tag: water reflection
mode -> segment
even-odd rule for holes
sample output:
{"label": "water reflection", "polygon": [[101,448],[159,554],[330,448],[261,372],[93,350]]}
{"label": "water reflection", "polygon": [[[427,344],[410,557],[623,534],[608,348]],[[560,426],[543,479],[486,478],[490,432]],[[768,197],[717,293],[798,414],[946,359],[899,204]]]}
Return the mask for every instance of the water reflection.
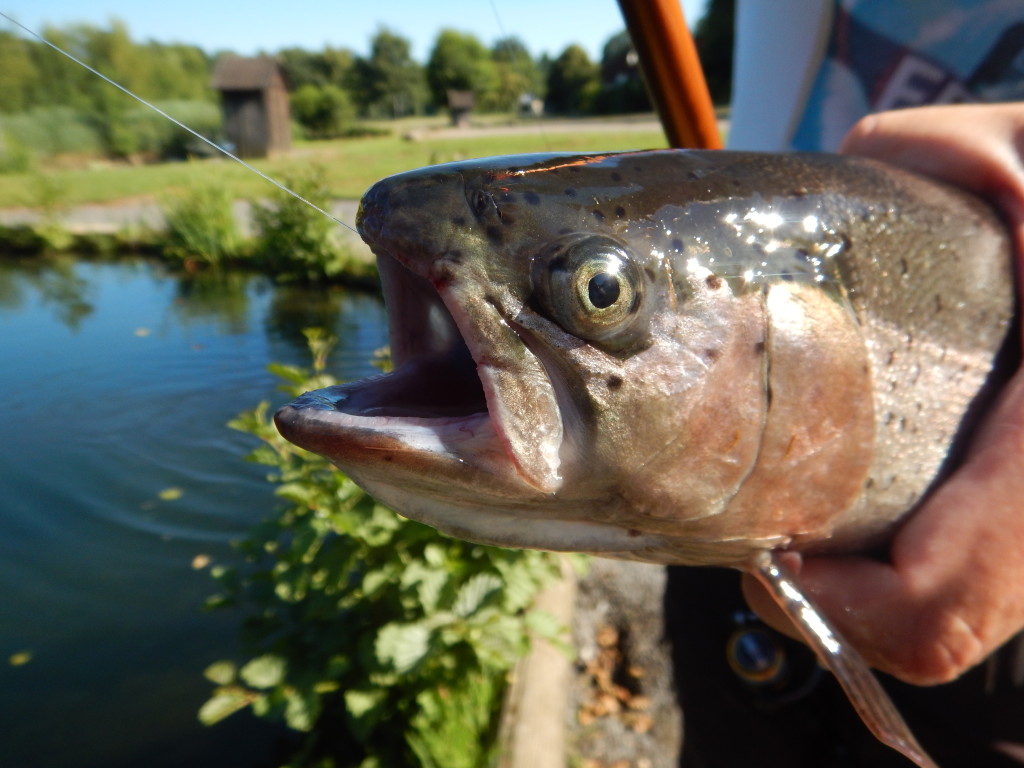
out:
{"label": "water reflection", "polygon": [[89,284],[77,274],[74,259],[65,256],[51,258],[8,261],[0,259],[0,307],[19,308],[25,300],[25,289],[29,286],[35,289],[42,304],[52,309],[58,322],[71,330],[76,330],[84,319],[94,311],[94,307]]}
{"label": "water reflection", "polygon": [[269,279],[237,272],[217,270],[192,273],[182,273],[177,276],[177,296],[173,306],[175,314],[182,323],[187,325],[196,320],[212,322],[223,334],[242,334],[248,332],[249,295],[251,291],[260,291],[260,283],[267,283],[263,290],[269,289]]}
{"label": "water reflection", "polygon": [[[242,461],[256,441],[226,428],[226,422],[263,399],[279,405],[288,399],[265,368],[269,362],[309,365],[302,327],[319,323],[340,337],[343,347],[333,360],[336,376],[351,377],[372,373],[369,356],[385,342],[384,311],[375,296],[276,286],[262,278],[238,274],[211,282],[171,275],[148,262],[109,263],[65,260],[0,264],[0,391],[5,392],[4,450],[0,455],[0,595],[0,706],[0,765],[31,765],[37,768],[149,766],[263,765],[278,732],[261,723],[237,721],[225,728],[203,729],[195,715],[210,689],[200,672],[209,662],[235,654],[238,629],[234,615],[202,613],[199,606],[217,588],[202,565],[233,561],[231,543],[277,506],[263,468]],[[6,661],[11,654],[27,654],[28,662],[16,667]]]}

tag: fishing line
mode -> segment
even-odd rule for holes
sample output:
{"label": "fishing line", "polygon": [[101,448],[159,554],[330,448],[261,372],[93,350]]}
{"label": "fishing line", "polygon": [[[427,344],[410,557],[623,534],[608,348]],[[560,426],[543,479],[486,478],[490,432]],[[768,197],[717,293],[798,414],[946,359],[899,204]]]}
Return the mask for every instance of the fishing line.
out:
{"label": "fishing line", "polygon": [[356,229],[251,165],[234,154],[191,128],[150,102],[134,93],[44,37],[0,10],[0,16],[26,33],[87,70],[160,115],[219,152],[240,164],[244,167],[338,224],[358,234]]}

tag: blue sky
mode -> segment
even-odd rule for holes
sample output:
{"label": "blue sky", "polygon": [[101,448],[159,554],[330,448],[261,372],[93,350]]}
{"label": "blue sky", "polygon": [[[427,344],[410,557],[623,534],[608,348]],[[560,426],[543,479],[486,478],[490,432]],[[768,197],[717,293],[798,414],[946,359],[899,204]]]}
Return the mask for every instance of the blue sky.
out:
{"label": "blue sky", "polygon": [[[317,51],[327,45],[347,48],[366,54],[369,39],[382,24],[412,41],[414,59],[424,62],[438,31],[445,26],[473,33],[488,45],[505,34],[519,36],[535,57],[544,52],[557,56],[569,43],[579,43],[596,59],[605,41],[624,27],[616,0],[372,0],[296,3],[251,0],[243,4],[203,0],[97,0],[89,3],[73,0],[0,0],[0,10],[39,32],[44,24],[64,25],[81,21],[104,27],[113,17],[125,21],[134,40],[194,43],[210,53],[227,48],[245,55],[295,46]],[[691,27],[703,12],[706,0],[681,0]]]}

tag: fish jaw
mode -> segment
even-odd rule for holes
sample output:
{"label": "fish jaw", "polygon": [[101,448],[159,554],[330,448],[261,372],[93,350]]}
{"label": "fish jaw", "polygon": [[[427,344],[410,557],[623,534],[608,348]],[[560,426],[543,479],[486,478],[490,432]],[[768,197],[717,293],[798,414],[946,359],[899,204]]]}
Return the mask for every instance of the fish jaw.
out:
{"label": "fish jaw", "polygon": [[[286,438],[347,468],[368,465],[360,474],[372,480],[375,475],[393,476],[400,472],[404,483],[422,477],[474,488],[486,477],[488,487],[500,487],[505,494],[551,494],[562,480],[558,474],[561,424],[551,385],[543,367],[485,301],[474,311],[449,276],[435,287],[385,255],[380,257],[381,276],[390,311],[394,368],[393,372],[305,394],[274,416],[279,430]],[[453,305],[457,317],[446,306]]]}

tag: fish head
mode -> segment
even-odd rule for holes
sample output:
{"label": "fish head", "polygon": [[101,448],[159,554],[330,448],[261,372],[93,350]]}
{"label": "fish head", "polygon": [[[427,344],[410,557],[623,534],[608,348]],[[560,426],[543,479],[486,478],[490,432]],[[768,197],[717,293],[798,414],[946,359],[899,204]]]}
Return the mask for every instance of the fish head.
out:
{"label": "fish head", "polygon": [[[396,511],[462,538],[498,545],[592,552],[670,562],[742,562],[753,548],[783,546],[820,522],[764,513],[763,492],[777,482],[763,460],[771,399],[768,364],[773,345],[785,344],[785,333],[769,334],[772,297],[694,259],[683,260],[660,201],[679,197],[679,174],[659,174],[664,155],[652,152],[603,156],[518,156],[435,166],[383,179],[365,194],[358,218],[360,232],[377,256],[388,312],[393,373],[307,394],[275,415],[284,437],[326,457]],[[843,455],[816,455],[824,471],[844,460],[851,482],[839,482],[844,504],[863,474],[866,435],[843,430],[870,408],[861,359],[854,351],[841,373],[855,392],[827,436]],[[775,295],[774,303],[800,304],[802,315],[844,313],[831,298],[823,303],[793,292]],[[688,159],[693,197],[720,195],[704,178],[705,155]],[[819,424],[823,416],[804,402],[800,418]],[[739,504],[735,500],[756,493],[760,501]]]}

